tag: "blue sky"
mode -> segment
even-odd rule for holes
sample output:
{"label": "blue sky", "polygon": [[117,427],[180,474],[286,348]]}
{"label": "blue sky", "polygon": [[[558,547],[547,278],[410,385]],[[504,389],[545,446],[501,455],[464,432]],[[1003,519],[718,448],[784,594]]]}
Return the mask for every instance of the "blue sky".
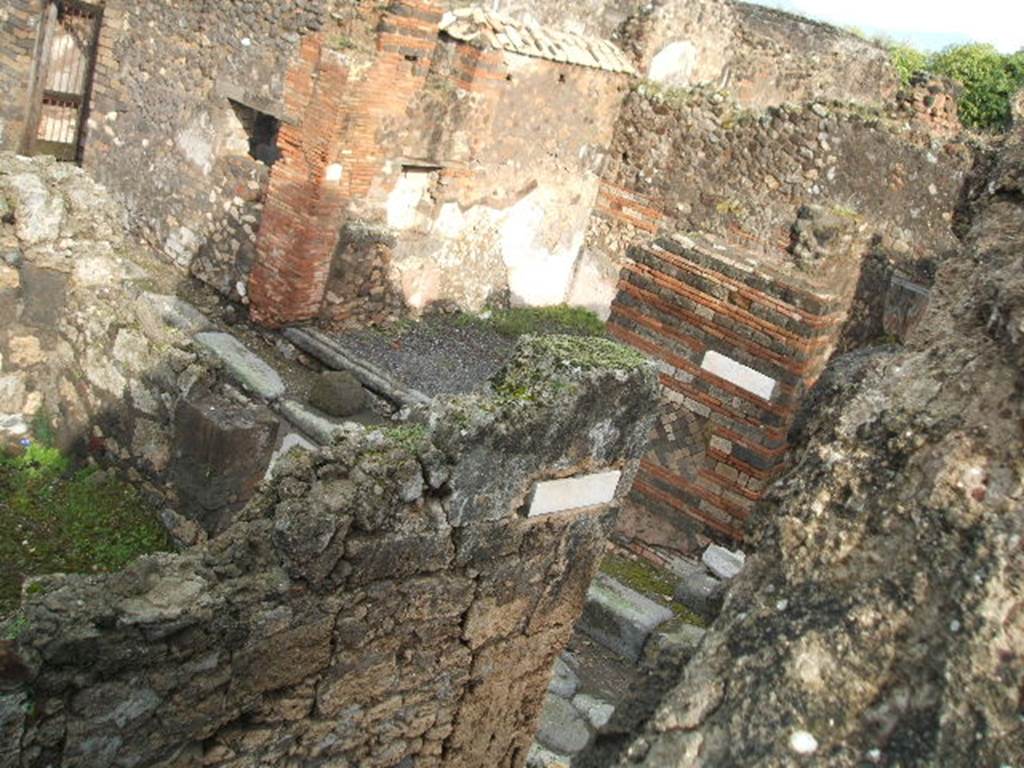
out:
{"label": "blue sky", "polygon": [[869,35],[883,34],[896,40],[906,41],[926,50],[936,50],[950,43],[979,42],[991,43],[1004,52],[1013,52],[1024,48],[1024,2],[1020,0],[898,0],[751,0],[759,4],[778,7],[841,26],[855,26]]}

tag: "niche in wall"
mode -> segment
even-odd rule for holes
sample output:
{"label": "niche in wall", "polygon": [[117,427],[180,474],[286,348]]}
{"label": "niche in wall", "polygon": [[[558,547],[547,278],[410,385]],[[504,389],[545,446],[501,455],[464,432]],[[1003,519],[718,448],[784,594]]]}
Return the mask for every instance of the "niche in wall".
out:
{"label": "niche in wall", "polygon": [[281,156],[277,143],[281,122],[273,116],[233,100],[228,99],[230,107],[226,116],[222,148],[228,154],[247,154],[252,158],[271,167]]}

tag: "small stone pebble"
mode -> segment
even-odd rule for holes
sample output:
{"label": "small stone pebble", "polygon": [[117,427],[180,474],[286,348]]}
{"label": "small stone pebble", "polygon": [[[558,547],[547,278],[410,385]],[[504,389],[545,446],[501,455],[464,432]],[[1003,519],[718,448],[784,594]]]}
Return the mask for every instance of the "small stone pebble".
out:
{"label": "small stone pebble", "polygon": [[818,748],[818,743],[815,737],[810,733],[801,729],[792,733],[790,737],[789,744],[791,749],[798,754],[805,755],[814,754]]}

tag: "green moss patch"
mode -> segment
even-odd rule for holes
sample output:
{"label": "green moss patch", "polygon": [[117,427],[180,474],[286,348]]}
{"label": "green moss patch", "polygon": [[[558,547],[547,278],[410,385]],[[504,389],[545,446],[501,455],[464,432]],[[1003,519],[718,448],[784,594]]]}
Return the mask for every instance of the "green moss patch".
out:
{"label": "green moss patch", "polygon": [[55,449],[36,443],[19,457],[0,456],[0,617],[10,614],[19,607],[21,587],[26,577],[58,572],[77,572],[88,573],[118,570],[140,555],[170,549],[170,543],[163,527],[147,508],[143,499],[134,487],[112,476],[89,469],[75,470],[68,459]]}
{"label": "green moss patch", "polygon": [[601,565],[601,571],[629,587],[659,602],[669,599],[668,607],[684,622],[705,628],[707,624],[703,618],[683,605],[673,600],[677,578],[674,574],[658,568],[647,561],[610,552],[604,559]]}
{"label": "green moss patch", "polygon": [[518,308],[495,310],[487,317],[463,316],[473,322],[482,323],[500,334],[510,338],[516,338],[527,335],[557,334],[579,336],[604,336],[606,332],[605,325],[596,314],[583,308],[560,305],[559,306]]}

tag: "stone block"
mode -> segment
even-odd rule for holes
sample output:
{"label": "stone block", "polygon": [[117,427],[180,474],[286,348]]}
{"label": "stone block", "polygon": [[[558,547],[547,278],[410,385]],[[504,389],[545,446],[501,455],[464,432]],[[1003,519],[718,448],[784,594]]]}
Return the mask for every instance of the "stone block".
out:
{"label": "stone block", "polygon": [[151,293],[144,293],[137,299],[135,309],[143,329],[147,334],[158,338],[163,335],[161,326],[168,327],[189,335],[193,335],[208,330],[212,327],[211,323],[198,309],[176,296]]}
{"label": "stone block", "polygon": [[744,565],[745,557],[742,552],[733,552],[723,547],[713,544],[706,549],[702,556],[702,561],[711,573],[720,579],[729,580],[738,575]]}
{"label": "stone block", "polygon": [[703,640],[706,630],[680,620],[676,620],[662,625],[650,636],[644,650],[642,665],[648,669],[662,669],[667,668],[682,669],[695,653]]}
{"label": "stone block", "polygon": [[648,637],[656,627],[672,619],[674,615],[672,611],[604,574],[599,574],[588,591],[586,604],[579,625],[581,630],[601,645],[633,662],[638,661]]}
{"label": "stone block", "polygon": [[682,577],[675,590],[674,599],[694,611],[706,617],[714,617],[720,611],[724,597],[725,589],[724,583],[718,579],[700,570],[695,570]]}
{"label": "stone block", "polygon": [[579,679],[574,670],[560,657],[555,662],[553,670],[553,674],[547,690],[554,695],[569,699],[575,694],[579,684]]}
{"label": "stone block", "polygon": [[24,324],[51,330],[56,329],[65,312],[68,277],[65,273],[39,267],[25,261],[20,268],[23,305],[21,320]]}
{"label": "stone block", "polygon": [[232,515],[251,497],[261,479],[265,476],[276,442],[279,421],[268,408],[254,405],[247,406],[222,396],[207,394],[201,397],[183,400],[176,410],[174,422],[172,479],[193,518],[199,521],[207,531],[214,533],[225,528]]}
{"label": "stone block", "polygon": [[313,406],[329,416],[344,418],[358,414],[366,408],[367,402],[366,393],[359,380],[349,371],[324,371],[315,381],[311,392],[310,401]]}
{"label": "stone block", "polygon": [[609,723],[616,710],[614,705],[587,694],[578,694],[572,700],[573,705],[586,717],[594,729],[599,730]]}
{"label": "stone block", "polygon": [[0,413],[20,413],[25,404],[26,390],[24,374],[20,373],[0,374]]}
{"label": "stone block", "polygon": [[575,754],[583,750],[590,741],[591,733],[584,717],[567,699],[548,694],[545,699],[536,740],[543,746],[559,754]]}
{"label": "stone block", "polygon": [[229,375],[246,390],[268,400],[276,400],[285,394],[285,385],[277,372],[261,358],[251,351],[235,337],[229,334],[217,332],[206,332],[196,335],[195,340],[209,351],[222,362]]}

